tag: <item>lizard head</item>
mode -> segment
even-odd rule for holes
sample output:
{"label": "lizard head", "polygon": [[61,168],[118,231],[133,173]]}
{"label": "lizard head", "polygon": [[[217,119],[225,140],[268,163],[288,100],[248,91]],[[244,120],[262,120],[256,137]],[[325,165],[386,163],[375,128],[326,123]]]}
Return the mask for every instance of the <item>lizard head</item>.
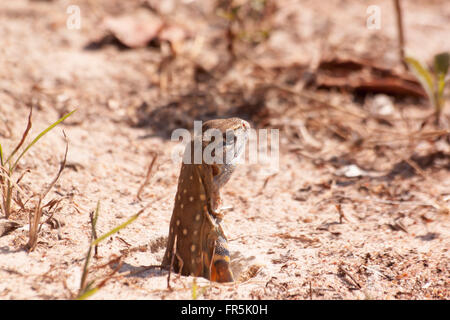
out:
{"label": "lizard head", "polygon": [[224,185],[228,181],[245,149],[245,145],[248,138],[250,127],[248,122],[239,118],[233,117],[235,118],[209,120],[204,123],[202,127],[203,137],[203,150],[210,147],[210,153],[213,159],[209,162],[205,161],[212,166],[214,179],[215,182],[219,187]]}

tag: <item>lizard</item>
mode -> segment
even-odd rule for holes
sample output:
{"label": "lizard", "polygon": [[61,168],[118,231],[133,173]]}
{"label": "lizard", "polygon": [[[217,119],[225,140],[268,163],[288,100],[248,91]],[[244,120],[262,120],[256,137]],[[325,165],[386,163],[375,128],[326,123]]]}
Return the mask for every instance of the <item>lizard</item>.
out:
{"label": "lizard", "polygon": [[[230,257],[226,236],[221,225],[224,211],[221,207],[220,189],[228,182],[237,164],[237,160],[242,156],[250,128],[249,122],[238,118],[229,118],[225,119],[215,119],[204,122],[201,136],[194,137],[186,147],[180,172],[174,206],[170,223],[166,250],[162,264],[163,268],[170,269],[173,265],[174,271],[184,275],[198,276],[217,282],[233,282],[234,278],[230,265]],[[216,157],[215,153],[218,149],[223,158],[211,160],[205,159],[204,150],[211,144],[206,137],[211,132],[218,147],[211,152],[212,157]],[[194,154],[196,146],[201,148],[202,154],[201,160],[195,163]]]}

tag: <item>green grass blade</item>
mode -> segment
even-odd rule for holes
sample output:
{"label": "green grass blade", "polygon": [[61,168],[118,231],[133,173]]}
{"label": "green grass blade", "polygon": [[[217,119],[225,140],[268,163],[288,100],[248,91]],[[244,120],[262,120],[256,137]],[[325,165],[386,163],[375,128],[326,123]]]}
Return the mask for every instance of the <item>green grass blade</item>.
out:
{"label": "green grass blade", "polygon": [[95,246],[96,245],[110,236],[124,228],[138,218],[141,212],[139,212],[131,217],[130,219],[113,229],[100,237],[91,243],[91,246]]}
{"label": "green grass blade", "polygon": [[441,73],[438,77],[438,95],[441,96],[443,95],[445,84],[446,86],[445,78],[446,77],[442,74]]}
{"label": "green grass blade", "polygon": [[80,282],[80,292],[79,294],[84,291],[89,287],[87,285],[85,289],[85,285],[88,273],[88,266],[90,261],[92,249],[92,246],[90,246],[87,253],[83,270],[82,276]]}
{"label": "green grass blade", "polygon": [[448,71],[450,63],[450,53],[446,52],[442,52],[444,53],[437,54],[434,58],[434,65],[435,71],[438,76],[443,75],[444,79]]}
{"label": "green grass blade", "polygon": [[0,145],[0,163],[2,167],[4,166],[3,157],[3,152],[1,144]]}
{"label": "green grass blade", "polygon": [[85,291],[83,294],[76,298],[76,300],[85,300],[94,294],[100,289],[96,287],[95,288]]}
{"label": "green grass blade", "polygon": [[27,151],[47,133],[60,123],[73,114],[76,110],[73,110],[73,111],[65,115],[52,124],[40,133],[22,152],[18,157],[15,162],[13,166],[11,167],[10,171],[13,172],[19,161]]}
{"label": "green grass blade", "polygon": [[441,73],[437,77],[437,91],[436,93],[437,97],[436,97],[438,104],[438,112],[441,112],[443,108],[444,104],[444,97],[443,97],[445,85],[446,85],[445,79],[445,75]]}
{"label": "green grass blade", "polygon": [[417,60],[411,57],[406,57],[405,60],[410,67],[412,71],[419,81],[425,90],[434,108],[437,108],[436,104],[434,90],[434,81],[432,76],[430,72]]}
{"label": "green grass blade", "polygon": [[196,300],[198,296],[197,295],[197,291],[198,287],[196,282],[196,278],[194,278],[192,284],[192,288],[191,295],[193,300]]}

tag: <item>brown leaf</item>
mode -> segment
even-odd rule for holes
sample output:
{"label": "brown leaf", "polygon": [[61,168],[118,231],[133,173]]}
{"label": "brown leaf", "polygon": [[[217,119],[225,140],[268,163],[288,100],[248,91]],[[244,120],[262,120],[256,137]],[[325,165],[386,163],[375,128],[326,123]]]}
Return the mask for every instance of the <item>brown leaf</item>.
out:
{"label": "brown leaf", "polygon": [[139,10],[134,13],[117,17],[107,17],[104,22],[105,28],[110,32],[124,45],[130,48],[136,48],[145,46],[158,35],[163,26],[163,21],[156,15],[146,10]]}

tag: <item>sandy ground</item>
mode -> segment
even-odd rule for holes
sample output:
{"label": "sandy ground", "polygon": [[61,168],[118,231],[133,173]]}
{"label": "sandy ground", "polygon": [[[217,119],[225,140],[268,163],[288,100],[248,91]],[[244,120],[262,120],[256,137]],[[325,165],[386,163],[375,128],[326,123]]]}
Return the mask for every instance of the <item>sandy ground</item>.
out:
{"label": "sandy ground", "polygon": [[[420,125],[419,118],[431,112],[425,101],[391,99],[395,108],[392,112],[393,127],[386,127],[373,120],[362,123],[360,118],[322,110],[299,111],[309,107],[308,102],[274,94],[266,94],[264,106],[273,117],[265,121],[249,107],[254,92],[247,86],[256,75],[244,64],[238,64],[216,83],[218,93],[234,89],[239,97],[198,95],[192,98],[192,65],[180,58],[173,65],[169,93],[158,86],[158,71],[164,56],[158,46],[124,50],[112,44],[90,51],[85,46],[103,36],[101,18],[135,11],[143,1],[33,1],[15,0],[0,3],[0,138],[5,155],[12,151],[25,129],[30,105],[34,107],[31,138],[65,113],[76,108],[76,113],[42,139],[21,161],[17,175],[29,168],[20,185],[28,195],[41,192],[55,176],[64,154],[63,128],[69,140],[68,166],[46,199],[63,199],[55,216],[62,228],[43,224],[36,249],[30,253],[23,249],[28,240],[28,215],[17,207],[9,219],[20,223],[21,227],[0,238],[0,299],[70,299],[77,294],[91,234],[89,214],[101,200],[97,229],[100,235],[123,222],[144,207],[149,206],[135,222],[99,245],[98,257],[92,260],[88,279],[100,282],[117,267],[111,260],[121,255],[122,266],[92,298],[97,299],[191,299],[196,285],[198,299],[449,299],[449,249],[450,161],[448,141],[405,141],[397,139]],[[171,289],[167,289],[167,272],[156,269],[139,272],[142,267],[160,263],[164,252],[180,165],[170,159],[178,143],[169,140],[170,128],[191,127],[193,119],[240,115],[258,129],[265,125],[281,128],[279,171],[274,171],[263,163],[241,165],[222,192],[225,203],[234,206],[224,219],[225,230],[228,235],[234,273],[241,280],[233,284],[221,285],[190,277],[171,276]],[[364,29],[366,4],[335,0],[322,7],[317,1],[284,1],[271,22],[275,27],[269,39],[248,53],[262,65],[284,68],[297,65],[314,65],[320,50],[337,51],[368,57],[375,56],[387,66],[395,64],[396,50],[386,50],[396,44],[391,1],[372,1],[382,8],[383,28],[377,32]],[[450,30],[450,7],[443,1],[410,1],[404,11],[415,13],[405,16],[409,50],[424,60],[437,51],[450,50],[450,43],[443,41]],[[205,35],[208,45],[197,57],[208,71],[221,57],[222,51],[207,41],[221,28],[195,15],[195,11],[180,7],[170,19],[183,22],[188,31]],[[354,149],[351,141],[344,141],[331,132],[329,127],[358,132],[364,139],[382,137],[386,143],[378,148]],[[370,105],[370,100],[362,105],[343,92],[320,92],[327,99],[359,113]],[[67,8],[71,4],[80,5],[82,15],[82,29],[73,31],[66,28]],[[152,152],[158,155],[152,175],[139,200],[135,197],[145,178]],[[340,173],[351,163],[370,173],[351,179]],[[285,123],[307,125],[309,138],[302,137]],[[312,118],[320,120],[325,113],[330,115],[322,125],[308,122]],[[423,165],[412,156],[421,155],[430,161]],[[283,104],[291,108],[286,112],[274,112]],[[339,128],[331,119],[347,121]],[[408,165],[412,160],[421,168],[414,170]],[[246,104],[240,105],[240,96],[246,96]],[[162,12],[170,9],[155,7]]]}

